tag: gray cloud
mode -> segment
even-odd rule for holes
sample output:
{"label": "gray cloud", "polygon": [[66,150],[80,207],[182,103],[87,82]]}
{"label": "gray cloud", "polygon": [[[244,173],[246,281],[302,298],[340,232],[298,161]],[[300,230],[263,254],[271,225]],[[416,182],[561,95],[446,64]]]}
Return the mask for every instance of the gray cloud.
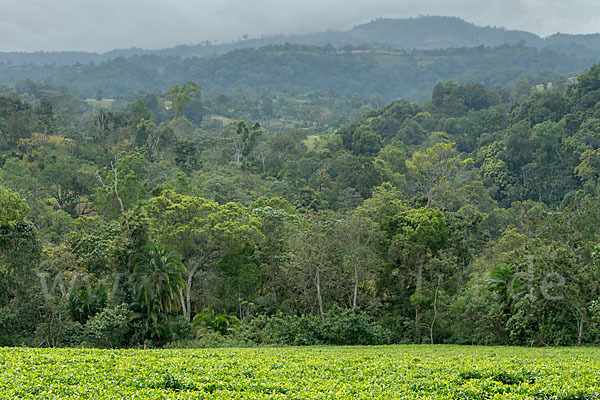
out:
{"label": "gray cloud", "polygon": [[595,0],[497,0],[417,0],[322,0],[136,0],[0,0],[0,51],[71,50],[105,51],[116,48],[142,47],[147,48],[161,48],[182,44],[191,44],[207,40],[225,42],[238,39],[245,34],[255,38],[261,35],[309,33],[330,29],[343,30],[378,17],[412,17],[420,15],[442,15],[457,16],[479,25],[501,26],[506,28],[527,30],[543,36],[557,32],[570,33],[592,33],[600,30],[600,3]]}

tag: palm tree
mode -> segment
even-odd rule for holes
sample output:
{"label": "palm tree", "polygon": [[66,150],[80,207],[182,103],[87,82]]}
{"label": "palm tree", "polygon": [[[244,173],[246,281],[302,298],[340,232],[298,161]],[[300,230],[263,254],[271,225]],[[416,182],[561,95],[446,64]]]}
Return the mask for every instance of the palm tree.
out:
{"label": "palm tree", "polygon": [[142,252],[137,254],[132,276],[133,286],[133,294],[141,308],[145,311],[146,317],[156,324],[170,313],[177,312],[182,306],[181,292],[185,287],[185,277],[187,272],[182,262],[181,255],[165,247],[152,244],[145,247]]}
{"label": "palm tree", "polygon": [[196,315],[193,320],[193,330],[198,337],[203,335],[206,332],[210,330],[218,333],[222,335],[227,335],[233,333],[238,327],[239,319],[233,315],[221,314],[216,314],[215,310],[206,307],[202,312]]}
{"label": "palm tree", "polygon": [[498,294],[503,304],[504,312],[508,315],[510,312],[510,307],[515,288],[519,287],[519,282],[515,280],[515,277],[511,267],[505,263],[492,268],[489,275],[489,286],[490,290]]}

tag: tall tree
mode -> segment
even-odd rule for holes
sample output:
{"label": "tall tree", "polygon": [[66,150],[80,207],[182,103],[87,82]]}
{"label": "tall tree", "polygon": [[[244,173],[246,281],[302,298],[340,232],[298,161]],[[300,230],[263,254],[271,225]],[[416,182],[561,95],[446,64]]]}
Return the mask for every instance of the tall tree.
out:
{"label": "tall tree", "polygon": [[[415,316],[415,324],[416,342],[421,343],[421,308],[430,301],[424,290],[424,281],[432,276],[426,269],[430,262],[444,246],[447,237],[447,233],[444,215],[438,210],[425,207],[417,209],[410,209],[397,214],[394,219],[395,233],[388,251],[388,255],[395,268],[392,273],[404,275],[411,291],[410,301],[414,308]],[[434,276],[436,282],[438,277]]]}
{"label": "tall tree", "polygon": [[165,247],[154,245],[149,245],[136,255],[136,260],[131,277],[133,284],[133,293],[139,305],[144,311],[149,322],[156,325],[165,320],[168,314],[176,312],[182,308],[182,299],[179,292],[185,288],[185,279],[187,272],[182,263],[181,255]]}
{"label": "tall tree", "polygon": [[199,95],[201,87],[193,82],[188,82],[181,86],[177,85],[172,86],[167,93],[167,99],[172,102],[173,108],[178,115],[183,115],[185,108],[190,102],[193,98]]}
{"label": "tall tree", "polygon": [[288,278],[295,289],[297,295],[308,310],[314,311],[314,301],[316,300],[316,312],[324,322],[327,297],[332,298],[331,293],[336,285],[337,278],[341,278],[340,270],[342,263],[342,245],[336,231],[339,221],[333,213],[319,213],[317,214],[310,214],[306,217],[305,222],[291,237],[291,244],[293,255],[287,272]]}
{"label": "tall tree", "polygon": [[407,167],[410,173],[414,178],[418,186],[420,192],[426,196],[427,202],[427,207],[433,207],[439,200],[441,194],[449,187],[452,177],[461,169],[472,163],[471,159],[462,160],[457,152],[455,143],[437,143],[433,147],[429,148],[424,152],[414,152],[410,160],[406,161]]}
{"label": "tall tree", "polygon": [[252,245],[260,239],[259,220],[244,207],[237,203],[228,203],[224,205],[198,197],[180,195],[171,191],[166,191],[160,196],[149,199],[146,209],[152,222],[151,233],[158,242],[168,244],[181,253],[187,270],[186,283],[185,289],[181,294],[185,299],[183,308],[185,317],[190,319],[192,312],[192,287],[196,273],[220,258],[228,249],[241,247],[246,243]]}
{"label": "tall tree", "polygon": [[343,263],[346,274],[350,274],[352,283],[349,298],[349,306],[355,309],[359,304],[359,291],[361,284],[367,281],[372,281],[378,271],[381,261],[377,252],[377,246],[383,238],[378,225],[371,220],[357,213],[355,213],[341,219],[339,224],[337,233],[344,244],[343,255]]}

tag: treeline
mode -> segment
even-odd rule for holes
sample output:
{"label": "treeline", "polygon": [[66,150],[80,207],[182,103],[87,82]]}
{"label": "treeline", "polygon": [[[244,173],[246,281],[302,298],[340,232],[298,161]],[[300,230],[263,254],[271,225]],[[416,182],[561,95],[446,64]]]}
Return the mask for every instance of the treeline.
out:
{"label": "treeline", "polygon": [[600,34],[586,34],[578,35],[557,33],[543,38],[529,32],[488,26],[480,27],[456,17],[422,16],[417,18],[395,19],[379,18],[346,31],[331,31],[311,34],[263,36],[254,39],[243,37],[229,43],[221,43],[206,41],[193,45],[180,45],[170,48],[155,50],[135,48],[112,50],[101,54],[79,51],[39,52],[0,52],[0,63],[12,65],[25,64],[48,65],[69,65],[95,63],[112,60],[118,57],[148,56],[192,58],[190,57],[212,57],[236,50],[286,44],[341,49],[381,49],[404,50],[408,49],[433,50],[456,48],[471,48],[479,46],[492,47],[521,44],[540,49],[547,49],[584,59],[596,59],[600,50]]}
{"label": "treeline", "polygon": [[[0,96],[1,167],[0,210],[0,344],[46,346],[204,346],[208,345],[438,343],[541,345],[593,344],[600,340],[600,257],[598,252],[600,152],[600,65],[596,65],[565,90],[534,91],[523,81],[510,94],[479,84],[436,84],[430,101],[421,106],[398,100],[381,109],[366,108],[333,133],[308,136],[306,130],[267,129],[261,124],[239,120],[218,124],[194,123],[185,116],[193,102],[209,105],[194,82],[172,86],[164,96],[146,95],[118,109],[97,108],[86,112],[65,108],[65,96],[45,96],[26,102],[15,93]],[[170,111],[155,105],[170,101]]]}
{"label": "treeline", "polygon": [[274,92],[295,91],[301,93],[330,90],[342,95],[353,93],[366,97],[377,95],[389,101],[400,97],[422,103],[428,99],[431,89],[437,82],[451,80],[461,83],[477,82],[492,86],[509,86],[523,78],[534,84],[542,84],[570,77],[591,66],[595,61],[544,49],[540,50],[520,45],[505,45],[493,48],[483,47],[437,50],[387,50],[378,46],[349,46],[339,49],[329,46],[314,46],[285,44],[253,49],[236,50],[219,56],[184,58],[169,56],[147,55],[117,58],[99,63],[79,64],[69,66],[0,64],[0,84],[13,85],[22,80],[30,79],[73,87],[88,97],[95,97],[99,90],[108,98],[131,95],[141,90],[152,91],[160,90],[165,91],[173,85],[188,81],[202,82],[205,92],[231,92],[239,89],[254,92],[262,88]]}

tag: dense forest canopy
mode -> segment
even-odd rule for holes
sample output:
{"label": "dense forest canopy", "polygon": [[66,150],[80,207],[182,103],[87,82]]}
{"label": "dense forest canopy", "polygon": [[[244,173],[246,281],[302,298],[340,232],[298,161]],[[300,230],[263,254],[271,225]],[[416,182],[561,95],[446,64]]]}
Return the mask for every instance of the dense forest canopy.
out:
{"label": "dense forest canopy", "polygon": [[430,98],[431,88],[438,82],[451,80],[457,83],[483,83],[489,86],[513,86],[523,78],[531,84],[546,84],[550,82],[563,82],[593,64],[597,58],[580,58],[546,49],[542,50],[521,45],[509,45],[441,50],[396,50],[374,45],[336,49],[332,46],[309,46],[285,44],[252,49],[237,50],[220,56],[204,58],[185,58],[151,55],[124,57],[98,63],[78,64],[70,66],[0,64],[0,85],[14,85],[23,80],[45,81],[53,85],[68,85],[88,97],[94,97],[100,92],[103,97],[110,98],[132,95],[139,91],[165,91],[174,85],[189,81],[202,82],[205,93],[229,93],[240,89],[253,92],[262,90],[305,93],[330,89],[339,95],[358,94],[364,97],[381,96],[387,101],[402,98],[422,103]]}
{"label": "dense forest canopy", "polygon": [[160,50],[114,50],[103,54],[76,52],[0,53],[0,85],[14,86],[24,80],[44,81],[52,85],[67,85],[88,97],[102,96],[110,98],[131,96],[139,91],[165,91],[174,85],[189,81],[202,82],[204,93],[228,93],[238,90],[253,92],[262,90],[306,93],[331,90],[340,95],[358,94],[364,97],[379,96],[389,101],[400,98],[420,103],[428,100],[431,89],[436,83],[451,80],[457,83],[477,82],[492,86],[513,86],[522,78],[532,84],[546,84],[570,78],[594,64],[600,55],[600,40],[598,35],[573,35],[557,34],[544,38],[525,32],[478,26],[451,17],[421,17],[412,19],[378,19],[344,32],[327,31],[319,34],[246,39],[230,44],[217,44],[209,42]]}
{"label": "dense forest canopy", "polygon": [[[366,85],[402,82],[383,74],[378,81],[373,63],[355,55],[298,47],[274,47],[261,50],[246,50],[210,60],[192,59],[165,66],[174,82],[165,80],[163,91],[140,92],[127,99],[82,99],[72,90],[30,80],[4,89],[0,96],[0,345],[120,347],[142,345],[364,344],[417,342],[540,345],[596,344],[600,339],[600,194],[600,63],[582,74],[570,85],[565,82],[536,89],[523,79],[508,89],[476,83],[428,80],[421,70],[408,71],[434,87],[429,100],[420,105],[397,99],[385,106],[381,96],[337,95],[331,91],[285,92],[279,86],[221,94],[203,92],[220,80],[201,71],[219,62],[252,72],[246,78],[263,87],[265,76],[252,63],[267,56],[264,66],[310,58],[315,69],[336,70],[336,57],[345,57],[344,70],[355,60],[372,74]],[[140,58],[61,70],[64,78],[83,91],[115,90],[89,79],[119,66],[102,78],[132,84],[131,91],[140,89],[126,72],[132,67],[144,82],[168,76],[151,74]],[[489,58],[500,64],[516,51],[521,59],[555,58],[556,53],[509,46],[495,49],[478,48],[438,52],[440,57],[455,59],[457,75],[468,58],[471,65]],[[409,52],[401,57],[422,59],[429,53]],[[179,81],[187,67],[194,76]],[[255,89],[235,81],[238,88]],[[354,91],[353,81],[343,82]]]}

